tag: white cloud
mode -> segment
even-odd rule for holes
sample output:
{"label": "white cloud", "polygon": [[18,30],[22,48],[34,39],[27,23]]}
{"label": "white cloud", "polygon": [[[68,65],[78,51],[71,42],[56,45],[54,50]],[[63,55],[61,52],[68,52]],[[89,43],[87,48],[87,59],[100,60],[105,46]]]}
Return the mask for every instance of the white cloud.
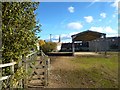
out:
{"label": "white cloud", "polygon": [[75,9],[74,11],[74,7],[70,6],[72,7],[68,7],[68,11],[71,13],[74,13]]}
{"label": "white cloud", "polygon": [[99,32],[103,32],[103,27],[91,27],[90,30]]}
{"label": "white cloud", "polygon": [[117,32],[118,31],[114,30],[109,26],[105,28],[106,33],[107,33],[110,34],[108,33],[112,34],[116,34]]}
{"label": "white cloud", "polygon": [[[62,42],[71,42],[71,35],[73,35],[78,33],[80,32],[70,32],[72,33],[58,35],[52,35],[51,39],[52,37],[52,41],[57,42],[59,41],[59,37],[60,37]],[[49,41],[49,37],[47,40]]]}
{"label": "white cloud", "polygon": [[114,14],[111,16],[114,18],[117,16]]}
{"label": "white cloud", "polygon": [[86,21],[86,22],[91,23],[93,21],[93,17],[91,16],[88,16],[84,17]]}
{"label": "white cloud", "polygon": [[115,0],[111,5],[111,6],[116,8],[117,10],[118,8],[118,3],[120,0]]}
{"label": "white cloud", "polygon": [[[54,42],[58,42],[59,40],[59,36],[62,42],[65,41],[71,40],[71,35],[69,34],[62,34],[60,35],[53,35],[52,38],[53,43]],[[49,40],[49,39],[48,38],[48,40]]]}
{"label": "white cloud", "polygon": [[99,15],[103,18],[106,18],[106,13],[102,13]]}
{"label": "white cloud", "polygon": [[61,34],[61,38],[64,39],[71,39],[71,36],[68,34]]}
{"label": "white cloud", "polygon": [[59,39],[59,35],[52,35],[51,39],[52,37],[52,40],[58,40]]}
{"label": "white cloud", "polygon": [[81,32],[71,32],[73,33],[69,33],[69,35],[73,35]]}
{"label": "white cloud", "polygon": [[72,23],[68,23],[67,26],[69,29],[79,30],[83,27],[81,23],[79,22],[70,22]]}
{"label": "white cloud", "polygon": [[110,26],[105,26],[107,27],[91,27],[90,30],[99,32],[104,33],[108,34],[107,35],[107,37],[110,36],[117,36],[118,33],[117,30],[112,29]]}

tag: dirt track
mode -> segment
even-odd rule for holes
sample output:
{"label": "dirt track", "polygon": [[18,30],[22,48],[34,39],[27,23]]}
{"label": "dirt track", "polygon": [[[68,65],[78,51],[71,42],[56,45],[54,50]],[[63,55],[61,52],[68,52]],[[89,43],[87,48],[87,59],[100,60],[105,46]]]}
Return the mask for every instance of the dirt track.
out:
{"label": "dirt track", "polygon": [[[70,70],[75,68],[75,65],[71,64],[69,60],[73,58],[72,56],[70,57],[49,57],[51,58],[51,62],[50,73],[49,84],[48,88],[62,88],[67,87],[66,83],[68,82],[63,82],[60,75],[59,74],[61,71],[62,70]],[[58,71],[59,73],[57,73]]]}
{"label": "dirt track", "polygon": [[[70,87],[68,82],[67,81],[66,79],[65,83],[63,79],[65,79],[66,73],[64,73],[73,70],[71,71],[76,70],[77,70],[78,67],[74,64],[71,63],[71,60],[75,57],[73,56],[52,56],[50,57],[51,59],[50,71],[49,86],[46,88],[66,88]],[[75,55],[82,56],[86,55],[90,55],[95,56],[99,54],[92,52],[83,52],[85,53],[81,52],[76,52]],[[64,76],[59,76],[62,74]]]}

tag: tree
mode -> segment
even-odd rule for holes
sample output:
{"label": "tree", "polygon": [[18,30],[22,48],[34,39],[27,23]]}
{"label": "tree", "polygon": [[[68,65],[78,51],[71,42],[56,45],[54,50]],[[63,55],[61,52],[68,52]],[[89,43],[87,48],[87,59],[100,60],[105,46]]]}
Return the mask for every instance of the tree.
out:
{"label": "tree", "polygon": [[51,52],[56,50],[57,44],[54,42],[47,42],[41,47],[44,53]]}
{"label": "tree", "polygon": [[39,27],[41,26],[36,26],[37,23],[35,19],[35,15],[34,12],[37,8],[39,4],[40,3],[32,2],[3,2],[2,5],[2,36],[3,52],[3,56],[4,60],[3,61],[4,63],[8,62],[12,59],[16,61],[17,61],[19,56],[21,55],[25,55],[29,53],[30,49],[35,48],[35,44],[37,40],[37,37],[35,36],[35,32],[40,31]]}
{"label": "tree", "polygon": [[43,40],[39,40],[39,46],[43,46],[45,43],[45,41]]}
{"label": "tree", "polygon": [[[38,25],[36,20],[35,19],[36,16],[34,12],[38,7],[39,3],[35,2],[2,2],[2,46],[3,44],[2,49],[3,49],[2,56],[3,59],[2,62],[3,63],[11,62],[13,60],[17,62],[19,62],[19,58],[21,55],[23,56],[27,55],[30,51],[31,49],[36,48],[36,43],[38,39],[35,33],[40,31],[40,26],[42,25]],[[7,75],[10,71],[8,66],[3,73],[5,75],[7,72]]]}

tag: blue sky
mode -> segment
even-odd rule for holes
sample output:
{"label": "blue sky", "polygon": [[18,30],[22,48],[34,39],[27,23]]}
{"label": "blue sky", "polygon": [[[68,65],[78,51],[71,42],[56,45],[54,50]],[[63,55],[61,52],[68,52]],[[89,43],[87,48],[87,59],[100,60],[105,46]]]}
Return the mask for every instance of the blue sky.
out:
{"label": "blue sky", "polygon": [[39,20],[39,23],[42,24],[42,28],[41,26],[42,31],[37,35],[41,37],[40,39],[47,40],[49,40],[51,33],[52,41],[53,41],[57,42],[60,35],[62,42],[71,42],[71,35],[88,30],[98,31],[99,32],[106,33],[108,37],[113,36],[117,36],[118,30],[118,7],[116,3],[110,2],[73,2],[41,2],[38,8],[35,13],[37,13],[36,20]]}

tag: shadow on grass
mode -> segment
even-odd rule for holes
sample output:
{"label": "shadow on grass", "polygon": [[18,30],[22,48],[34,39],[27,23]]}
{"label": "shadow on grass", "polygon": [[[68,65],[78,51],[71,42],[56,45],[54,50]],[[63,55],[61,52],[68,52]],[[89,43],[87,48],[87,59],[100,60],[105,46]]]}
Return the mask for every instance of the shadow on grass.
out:
{"label": "shadow on grass", "polygon": [[60,79],[61,83],[64,84],[64,87],[75,88],[117,88],[118,86],[117,78],[116,77],[111,75],[105,71],[101,69],[99,70],[94,68],[90,68],[90,70],[83,70],[85,69],[81,70],[69,70],[69,71],[58,69],[60,70],[55,70],[53,71],[55,75],[59,76],[58,79]]}

